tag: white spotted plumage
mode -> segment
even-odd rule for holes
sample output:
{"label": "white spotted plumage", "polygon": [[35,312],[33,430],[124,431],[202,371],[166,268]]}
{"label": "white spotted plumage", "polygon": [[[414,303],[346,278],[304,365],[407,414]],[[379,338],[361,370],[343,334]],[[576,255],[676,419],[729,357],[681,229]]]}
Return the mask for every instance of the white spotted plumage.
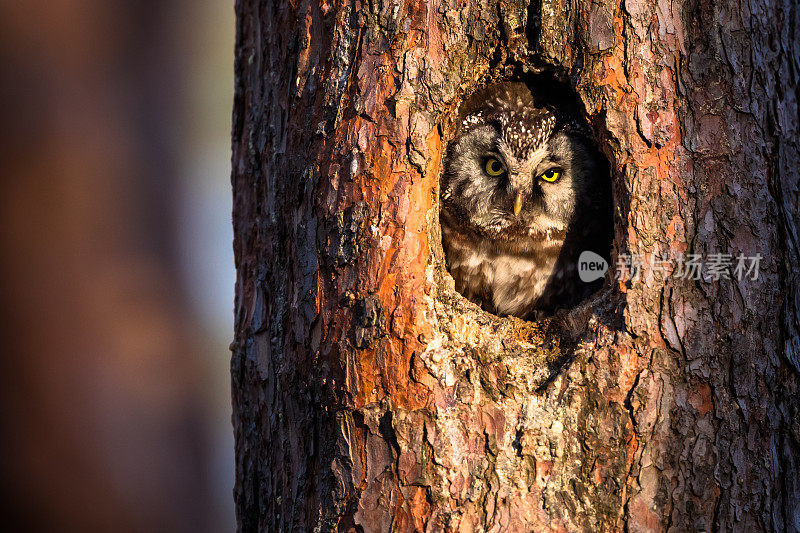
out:
{"label": "white spotted plumage", "polygon": [[[488,88],[472,100],[472,106],[461,110],[460,126],[448,148],[442,185],[440,218],[447,265],[459,292],[495,314],[529,317],[539,311],[550,312],[559,307],[573,304],[589,289],[576,279],[573,255],[589,248],[607,257],[610,238],[610,200],[607,174],[603,175],[598,153],[574,117],[565,120],[555,108],[536,106],[532,92],[522,83],[501,83]],[[504,168],[501,176],[490,176],[485,169],[488,159],[496,159]],[[552,183],[540,178],[544,173],[558,171],[558,177]]]}

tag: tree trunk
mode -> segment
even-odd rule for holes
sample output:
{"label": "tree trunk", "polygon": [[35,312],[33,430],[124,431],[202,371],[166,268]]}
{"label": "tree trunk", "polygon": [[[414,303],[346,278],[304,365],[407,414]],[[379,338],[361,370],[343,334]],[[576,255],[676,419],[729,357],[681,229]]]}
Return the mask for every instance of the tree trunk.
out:
{"label": "tree trunk", "polygon": [[[236,503],[242,531],[689,531],[800,531],[800,339],[800,207],[798,131],[799,8],[791,1],[717,5],[709,0],[669,3],[646,0],[526,4],[524,0],[280,2],[239,0],[233,162],[235,250],[238,271],[232,370],[237,463]],[[691,279],[659,272],[637,279],[619,279],[611,272],[601,293],[567,314],[536,322],[490,316],[457,294],[444,266],[438,219],[438,184],[442,159],[459,103],[484,83],[546,70],[576,89],[600,146],[612,163],[615,216],[614,258],[622,254],[761,255],[759,276]]]}
{"label": "tree trunk", "polygon": [[0,344],[0,491],[2,530],[22,532],[168,532],[172,533],[216,531],[227,514],[221,508],[212,463],[217,451],[212,405],[212,344],[196,332],[202,329],[182,280],[176,219],[182,204],[180,158],[188,144],[182,137],[185,94],[178,101],[178,89],[188,85],[191,72],[189,45],[175,46],[185,25],[202,23],[193,1],[123,2],[100,0],[67,0],[55,2],[0,2],[0,90],[5,109],[0,120]]}

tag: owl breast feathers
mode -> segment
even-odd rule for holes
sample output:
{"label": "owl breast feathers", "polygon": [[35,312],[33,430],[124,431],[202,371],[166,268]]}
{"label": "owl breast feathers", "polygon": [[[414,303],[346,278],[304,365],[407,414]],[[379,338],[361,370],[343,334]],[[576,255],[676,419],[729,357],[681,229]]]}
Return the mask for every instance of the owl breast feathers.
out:
{"label": "owl breast feathers", "polygon": [[440,218],[447,266],[460,293],[490,312],[527,318],[574,305],[598,288],[580,281],[577,274],[577,258],[583,250],[592,250],[608,259],[611,233],[611,207],[608,168],[587,135],[587,130],[576,117],[549,107],[537,107],[534,96],[524,83],[502,83],[489,87],[471,99],[462,110],[457,131],[448,147],[442,181]]}

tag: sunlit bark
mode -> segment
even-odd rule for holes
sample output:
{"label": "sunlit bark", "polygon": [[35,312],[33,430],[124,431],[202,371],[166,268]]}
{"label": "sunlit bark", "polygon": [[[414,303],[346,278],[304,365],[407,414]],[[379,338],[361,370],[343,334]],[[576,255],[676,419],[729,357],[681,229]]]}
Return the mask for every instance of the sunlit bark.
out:
{"label": "sunlit bark", "polygon": [[[577,1],[537,5],[492,0],[322,3],[238,1],[237,81],[233,138],[234,225],[238,278],[232,368],[237,450],[236,502],[241,530],[446,531],[797,530],[800,526],[800,430],[798,423],[798,139],[797,135],[798,9],[792,2],[734,4]],[[660,272],[627,283],[610,275],[601,293],[566,316],[535,324],[487,315],[455,293],[443,265],[436,204],[441,161],[459,102],[484,82],[551,69],[578,91],[597,139],[612,163],[616,209],[614,254],[762,255],[758,279],[691,280]]]}

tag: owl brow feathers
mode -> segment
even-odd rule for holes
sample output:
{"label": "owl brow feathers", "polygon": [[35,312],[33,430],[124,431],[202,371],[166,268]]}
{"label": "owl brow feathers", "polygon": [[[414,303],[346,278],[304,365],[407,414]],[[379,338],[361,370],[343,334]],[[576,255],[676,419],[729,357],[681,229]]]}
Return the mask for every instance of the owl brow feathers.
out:
{"label": "owl brow feathers", "polygon": [[461,133],[464,134],[479,126],[483,126],[487,124],[496,124],[505,143],[516,153],[525,158],[544,145],[556,130],[557,122],[556,116],[547,109],[539,108],[524,108],[519,110],[502,109],[486,114],[482,110],[466,116],[461,123]]}

